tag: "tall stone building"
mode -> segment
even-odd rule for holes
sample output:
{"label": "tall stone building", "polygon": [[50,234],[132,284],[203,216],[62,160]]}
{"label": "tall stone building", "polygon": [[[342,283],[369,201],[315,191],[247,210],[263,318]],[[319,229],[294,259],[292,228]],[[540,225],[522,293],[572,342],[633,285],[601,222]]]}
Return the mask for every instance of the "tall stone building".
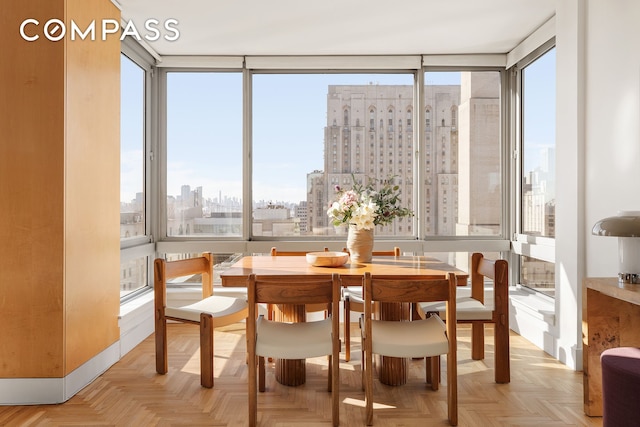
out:
{"label": "tall stone building", "polygon": [[[414,189],[414,171],[418,147],[422,155],[420,178],[424,180],[421,196],[423,209],[419,217],[424,219],[423,236],[485,235],[498,233],[501,222],[500,133],[500,106],[499,73],[481,73],[461,72],[461,85],[425,85],[425,102],[423,147],[414,146],[420,138],[415,134],[413,89],[412,85],[332,85],[328,87],[327,102],[327,124],[324,137],[325,155],[323,176],[316,170],[309,182],[309,204],[320,202],[318,194],[326,194],[325,207],[333,199],[335,185],[348,189],[352,184],[352,174],[360,183],[366,183],[368,177],[383,178],[395,176],[394,182],[400,186],[403,206],[413,207]],[[380,236],[413,236],[414,219],[402,218],[387,226],[378,226],[375,234]],[[309,223],[315,234],[334,234],[325,212]]]}
{"label": "tall stone building", "polygon": [[[324,137],[325,151],[324,187],[328,196],[325,206],[333,199],[335,185],[345,188],[350,188],[352,184],[352,174],[358,182],[366,184],[369,177],[384,178],[395,176],[394,183],[400,186],[404,206],[412,206],[413,194],[414,146],[413,127],[413,87],[409,85],[370,85],[332,85],[328,86],[327,105],[327,124]],[[409,218],[402,218],[387,226],[379,226],[376,231],[377,235],[413,235],[413,220]],[[328,234],[334,233],[325,212],[321,226],[326,229]]]}
{"label": "tall stone building", "polygon": [[454,235],[470,236],[477,235],[497,235],[501,233],[502,215],[502,198],[503,194],[501,168],[500,107],[500,75],[496,72],[468,72],[461,74],[461,98],[458,110],[458,145],[457,150],[458,162],[457,217]]}

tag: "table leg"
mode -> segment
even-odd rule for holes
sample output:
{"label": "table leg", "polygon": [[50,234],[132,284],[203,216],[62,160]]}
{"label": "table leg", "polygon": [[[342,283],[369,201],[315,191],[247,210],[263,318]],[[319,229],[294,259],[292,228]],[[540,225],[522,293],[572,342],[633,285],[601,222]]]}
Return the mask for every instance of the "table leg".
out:
{"label": "table leg", "polygon": [[[395,386],[407,383],[408,365],[408,359],[384,356],[379,356],[376,360],[378,371],[379,381],[384,384]],[[379,306],[378,318],[382,320],[398,321],[403,320],[409,320],[410,316],[411,304],[407,303],[380,303]]]}
{"label": "table leg", "polygon": [[[305,359],[275,359],[275,372],[276,380],[283,385],[296,386],[304,384],[306,380],[306,374]],[[283,304],[278,306],[279,310],[276,310],[276,319],[281,321],[294,322],[302,322],[306,321],[306,312],[305,305],[297,305]]]}

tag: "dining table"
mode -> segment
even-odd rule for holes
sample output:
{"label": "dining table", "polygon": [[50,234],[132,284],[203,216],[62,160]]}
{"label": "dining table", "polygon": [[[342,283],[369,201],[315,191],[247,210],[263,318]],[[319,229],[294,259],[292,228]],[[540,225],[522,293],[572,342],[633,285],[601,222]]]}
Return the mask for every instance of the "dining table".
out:
{"label": "dining table", "polygon": [[[259,254],[243,256],[220,274],[222,287],[246,287],[248,278],[251,274],[260,275],[281,275],[286,274],[321,275],[335,273],[340,275],[342,286],[361,286],[366,272],[376,275],[396,276],[405,275],[444,275],[452,271],[456,276],[457,286],[467,285],[468,273],[436,258],[427,256],[375,256],[370,263],[353,263],[349,261],[342,266],[334,267],[314,266],[307,262],[306,256],[272,256]],[[407,382],[408,366],[408,359],[384,356],[377,359],[379,381],[388,385],[401,385]],[[301,360],[275,360],[276,380],[282,384],[293,386],[305,383],[305,359]],[[411,320],[411,305],[406,303],[381,303],[376,315],[379,319],[396,321]],[[279,311],[282,320],[295,322],[306,321],[305,305],[281,305]]]}

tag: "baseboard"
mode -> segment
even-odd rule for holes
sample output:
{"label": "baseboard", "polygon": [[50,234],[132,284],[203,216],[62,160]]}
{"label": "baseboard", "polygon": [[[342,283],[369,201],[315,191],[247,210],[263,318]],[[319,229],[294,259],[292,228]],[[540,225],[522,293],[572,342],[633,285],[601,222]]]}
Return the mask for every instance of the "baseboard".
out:
{"label": "baseboard", "polygon": [[119,360],[120,344],[116,342],[90,360],[85,363],[65,377],[61,378],[0,378],[0,405],[23,405],[58,404],[66,401],[92,382]]}
{"label": "baseboard", "polygon": [[67,401],[108,369],[127,353],[154,332],[153,305],[153,293],[149,293],[122,305],[119,319],[120,333],[120,339],[63,378],[0,378],[0,405],[21,405],[58,404]]}

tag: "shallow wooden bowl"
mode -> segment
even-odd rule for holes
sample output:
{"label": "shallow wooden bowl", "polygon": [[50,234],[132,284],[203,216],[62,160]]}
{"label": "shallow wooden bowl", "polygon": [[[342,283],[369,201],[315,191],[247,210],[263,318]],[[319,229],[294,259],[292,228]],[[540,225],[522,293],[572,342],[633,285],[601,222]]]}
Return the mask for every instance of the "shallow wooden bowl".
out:
{"label": "shallow wooden bowl", "polygon": [[344,252],[334,252],[329,251],[325,252],[310,252],[306,254],[306,259],[308,263],[314,266],[331,267],[338,267],[344,265],[347,261],[349,257],[349,254]]}

